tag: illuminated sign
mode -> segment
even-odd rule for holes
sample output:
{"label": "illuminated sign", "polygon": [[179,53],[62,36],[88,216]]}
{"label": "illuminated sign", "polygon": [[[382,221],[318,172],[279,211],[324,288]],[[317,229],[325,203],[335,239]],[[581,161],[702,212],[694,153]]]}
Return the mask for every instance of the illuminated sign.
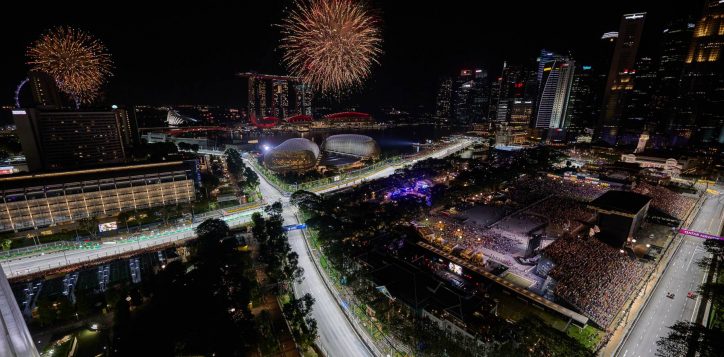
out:
{"label": "illuminated sign", "polygon": [[24,110],[12,110],[12,114],[15,115],[25,115],[26,113],[26,111]]}
{"label": "illuminated sign", "polygon": [[602,35],[601,39],[613,39],[618,38],[618,32],[607,32]]}
{"label": "illuminated sign", "polygon": [[690,230],[686,229],[679,229],[679,233],[682,234],[705,239],[724,240],[724,237],[704,233]]}
{"label": "illuminated sign", "polygon": [[583,67],[582,65],[582,69],[585,70],[589,70],[593,67],[591,66],[584,65]]}
{"label": "illuminated sign", "polygon": [[632,14],[624,15],[624,18],[627,20],[631,20],[640,19],[644,17],[645,13],[634,13],[636,14]]}
{"label": "illuminated sign", "polygon": [[462,267],[458,265],[451,262],[448,265],[448,269],[452,272],[458,275],[462,275]]}
{"label": "illuminated sign", "polygon": [[115,221],[111,221],[113,222],[108,222],[99,224],[98,226],[99,232],[103,232],[117,230],[117,222]]}

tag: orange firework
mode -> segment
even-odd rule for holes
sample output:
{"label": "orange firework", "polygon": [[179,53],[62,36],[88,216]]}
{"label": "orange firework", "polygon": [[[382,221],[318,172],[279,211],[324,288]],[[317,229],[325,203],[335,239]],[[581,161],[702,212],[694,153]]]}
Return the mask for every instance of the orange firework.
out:
{"label": "orange firework", "polygon": [[281,24],[283,36],[280,47],[283,52],[283,61],[293,75],[300,77],[314,89],[324,93],[339,93],[352,87],[360,85],[369,76],[372,65],[378,63],[377,59],[381,52],[380,46],[382,42],[377,20],[360,2],[353,0],[298,0]]}
{"label": "orange firework", "polygon": [[92,101],[97,95],[100,88],[112,74],[112,60],[105,47],[102,43],[91,35],[82,31],[68,27],[58,27],[47,31],[27,49],[28,63],[36,70],[48,73],[57,83],[59,89],[70,96],[77,102],[87,103]]}

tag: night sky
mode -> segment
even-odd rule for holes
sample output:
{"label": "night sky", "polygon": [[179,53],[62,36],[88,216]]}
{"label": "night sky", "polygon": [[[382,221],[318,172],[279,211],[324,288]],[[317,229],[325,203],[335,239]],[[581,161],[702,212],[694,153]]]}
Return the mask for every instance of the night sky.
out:
{"label": "night sky", "polygon": [[[280,63],[281,53],[275,49],[280,39],[278,24],[291,0],[262,0],[224,3],[203,1],[191,6],[178,1],[162,6],[144,2],[96,2],[84,5],[48,4],[26,1],[11,12],[6,12],[0,28],[4,68],[0,74],[0,104],[11,104],[15,86],[26,75],[25,48],[47,28],[57,25],[71,25],[93,33],[107,45],[115,63],[115,74],[106,87],[107,101],[122,104],[208,104],[241,106],[245,104],[244,81],[234,76],[235,72],[250,71],[284,73]],[[369,4],[381,20],[384,53],[364,89],[347,100],[369,110],[385,105],[431,106],[439,76],[452,74],[464,66],[484,65],[497,75],[504,60],[514,63],[532,62],[542,47],[566,53],[570,51],[576,60],[591,61],[598,48],[602,32],[616,31],[622,13],[648,11],[642,48],[645,54],[656,55],[658,35],[669,20],[688,14],[696,18],[704,1],[577,1],[539,2],[532,6],[520,1],[388,1],[370,0]]]}

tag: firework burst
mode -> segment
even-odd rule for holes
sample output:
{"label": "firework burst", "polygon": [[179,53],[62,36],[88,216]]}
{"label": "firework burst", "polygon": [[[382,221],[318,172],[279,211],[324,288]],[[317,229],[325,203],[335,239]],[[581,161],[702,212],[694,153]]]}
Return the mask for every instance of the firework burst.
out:
{"label": "firework burst", "polygon": [[381,52],[380,46],[382,42],[377,20],[370,13],[366,7],[356,0],[298,0],[282,22],[282,39],[280,48],[283,52],[283,62],[292,74],[299,77],[317,91],[324,93],[338,93],[361,84],[369,76],[372,65],[378,63],[377,59]]}
{"label": "firework burst", "polygon": [[56,81],[59,89],[70,96],[77,102],[88,103],[96,97],[100,88],[112,74],[112,60],[105,47],[101,42],[88,33],[68,27],[58,27],[48,31],[30,46],[27,51],[28,63],[33,69],[47,73]]}

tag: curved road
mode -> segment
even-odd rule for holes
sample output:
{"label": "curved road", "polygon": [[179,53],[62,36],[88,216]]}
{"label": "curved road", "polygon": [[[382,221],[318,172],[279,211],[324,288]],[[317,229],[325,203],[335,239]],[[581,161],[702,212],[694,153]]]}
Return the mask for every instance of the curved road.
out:
{"label": "curved road", "polygon": [[[350,357],[375,355],[363,340],[363,336],[357,334],[334,297],[315,267],[308,252],[304,237],[300,231],[290,231],[288,234],[291,247],[299,256],[299,266],[305,270],[303,282],[294,285],[297,296],[309,293],[315,298],[316,302],[312,313],[318,324],[319,337],[318,344],[327,356],[334,357],[339,356]],[[91,261],[101,258],[153,247],[170,242],[194,238],[193,228],[199,223],[195,224],[177,227],[159,232],[145,234],[142,238],[120,239],[116,241],[106,242],[97,248],[60,251],[0,262],[9,278],[45,271],[68,265]],[[464,139],[448,148],[439,150],[402,164],[386,168],[356,180],[326,187],[316,193],[329,192],[358,184],[363,181],[373,180],[391,175],[399,168],[430,157],[442,158],[468,147],[473,141]],[[267,202],[281,201],[285,209],[283,215],[286,225],[298,223],[294,208],[288,206],[288,199],[266,181],[265,177],[258,172],[260,180],[260,188],[262,195]],[[219,218],[224,219],[232,227],[250,220],[250,215],[262,209],[254,209]]]}
{"label": "curved road", "polygon": [[[695,263],[704,256],[703,239],[689,236],[678,235],[673,239],[683,239],[683,242],[669,262],[667,269],[650,297],[648,302],[620,349],[618,355],[625,357],[654,356],[657,349],[656,341],[669,333],[668,327],[673,325],[678,321],[694,321],[696,317],[696,312],[701,303],[701,298],[691,299],[687,297],[687,292],[696,291],[705,278],[705,272]],[[722,217],[724,206],[724,195],[707,197],[689,229],[696,231],[715,235],[719,235],[722,227]],[[676,296],[672,299],[665,297],[670,292]]]}

